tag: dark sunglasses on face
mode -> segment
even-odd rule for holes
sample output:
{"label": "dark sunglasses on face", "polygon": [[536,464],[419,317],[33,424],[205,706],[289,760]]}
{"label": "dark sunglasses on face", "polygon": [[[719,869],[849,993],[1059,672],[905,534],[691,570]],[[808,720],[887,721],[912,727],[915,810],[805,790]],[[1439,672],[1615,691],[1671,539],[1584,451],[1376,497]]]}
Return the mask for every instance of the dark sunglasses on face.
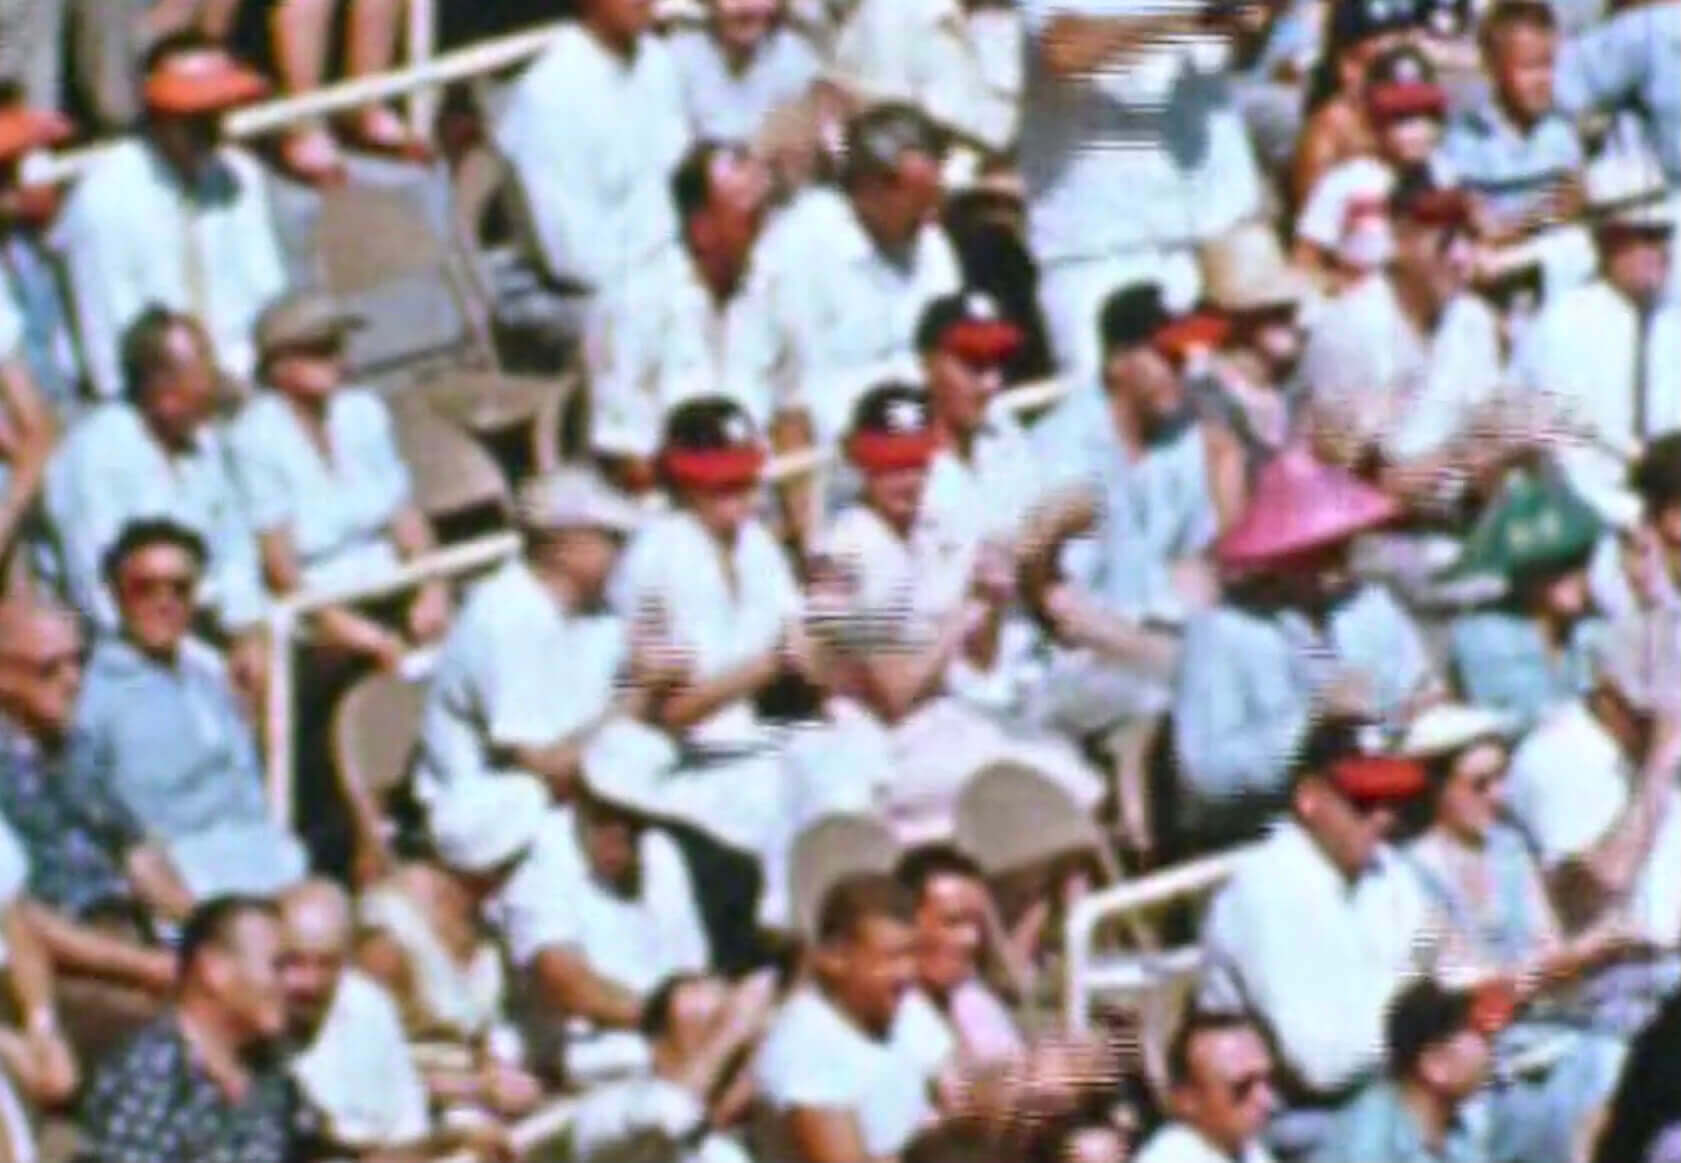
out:
{"label": "dark sunglasses on face", "polygon": [[125,593],[136,598],[145,599],[167,596],[185,601],[190,599],[196,586],[196,579],[189,575],[159,575],[131,576],[124,580],[122,587]]}

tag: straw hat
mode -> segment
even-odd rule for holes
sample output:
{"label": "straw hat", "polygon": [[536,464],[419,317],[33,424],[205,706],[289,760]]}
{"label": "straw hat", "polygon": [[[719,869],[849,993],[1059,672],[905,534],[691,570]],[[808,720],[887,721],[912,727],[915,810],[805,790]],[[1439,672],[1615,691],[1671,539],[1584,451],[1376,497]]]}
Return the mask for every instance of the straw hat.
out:
{"label": "straw hat", "polygon": [[1198,255],[1207,303],[1223,313],[1236,314],[1300,304],[1314,290],[1310,278],[1287,261],[1276,236],[1269,226],[1259,221],[1241,223],[1205,244]]}
{"label": "straw hat", "polygon": [[1625,150],[1604,155],[1586,169],[1584,183],[1588,217],[1597,224],[1613,224],[1642,229],[1674,229],[1674,215],[1667,203],[1668,194],[1662,172],[1655,161],[1643,151]]}
{"label": "straw hat", "polygon": [[675,748],[664,734],[635,721],[621,718],[611,721],[595,733],[585,748],[580,767],[583,785],[592,798],[636,815],[653,818],[662,815],[670,808],[662,791],[662,777],[676,766],[678,757]]}
{"label": "straw hat", "polygon": [[1476,742],[1489,739],[1510,739],[1516,735],[1520,725],[1514,717],[1491,709],[1460,704],[1441,704],[1424,711],[1413,721],[1402,738],[1398,749],[1400,754],[1411,759],[1428,760],[1452,754]]}
{"label": "straw hat", "polygon": [[1235,524],[1217,541],[1213,552],[1218,563],[1229,570],[1265,567],[1308,551],[1327,547],[1382,525],[1399,516],[1400,508],[1394,500],[1344,470],[1323,464],[1302,448],[1292,448],[1281,453],[1263,468],[1249,503]]}
{"label": "straw hat", "polygon": [[441,862],[449,868],[468,874],[483,874],[505,866],[532,847],[549,809],[549,792],[535,778],[519,773],[466,780],[452,788],[432,812],[431,830],[434,847]]}
{"label": "straw hat", "polygon": [[517,523],[528,532],[541,533],[583,528],[594,528],[628,535],[636,530],[644,515],[643,510],[631,499],[613,488],[593,471],[575,467],[565,467],[524,482],[518,492],[515,509]]}

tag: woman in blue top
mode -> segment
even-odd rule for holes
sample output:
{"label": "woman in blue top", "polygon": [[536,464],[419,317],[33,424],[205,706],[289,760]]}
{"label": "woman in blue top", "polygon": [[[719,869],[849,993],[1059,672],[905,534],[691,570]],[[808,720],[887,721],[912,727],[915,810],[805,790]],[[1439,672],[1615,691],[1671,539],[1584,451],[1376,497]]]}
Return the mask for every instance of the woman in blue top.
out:
{"label": "woman in blue top", "polygon": [[1583,1122],[1611,1092],[1625,1054],[1622,1038],[1583,1030],[1578,1023],[1542,1018],[1543,996],[1573,982],[1614,955],[1625,943],[1610,927],[1567,937],[1551,902],[1543,875],[1526,837],[1508,819],[1501,805],[1513,719],[1484,709],[1449,704],[1430,709],[1416,719],[1403,741],[1402,751],[1427,763],[1433,780],[1431,826],[1402,853],[1437,910],[1439,974],[1465,983],[1498,979],[1510,983],[1529,1011],[1496,1040],[1497,1072],[1513,1073],[1513,1063],[1546,1044],[1560,1047],[1550,1064],[1512,1078],[1495,1092],[1492,1113],[1496,1160],[1542,1161],[1568,1158]]}
{"label": "woman in blue top", "polygon": [[1452,660],[1457,682],[1469,701],[1511,714],[1524,729],[1534,725],[1551,708],[1582,695],[1592,683],[1587,648],[1600,623],[1592,609],[1588,572],[1601,528],[1594,511],[1562,483],[1526,476],[1516,478],[1471,536],[1453,574],[1461,577],[1492,575],[1506,579],[1506,596],[1499,605],[1458,617],[1451,629]]}

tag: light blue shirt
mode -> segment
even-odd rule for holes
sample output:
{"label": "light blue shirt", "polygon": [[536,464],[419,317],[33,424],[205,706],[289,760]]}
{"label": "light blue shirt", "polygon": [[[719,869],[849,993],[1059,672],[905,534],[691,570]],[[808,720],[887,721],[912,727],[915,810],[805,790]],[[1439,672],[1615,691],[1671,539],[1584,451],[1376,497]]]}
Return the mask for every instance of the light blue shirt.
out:
{"label": "light blue shirt", "polygon": [[821,62],[807,41],[792,29],[783,26],[775,28],[739,71],[732,68],[715,37],[705,29],[687,29],[674,34],[667,40],[677,70],[690,126],[696,137],[748,143],[758,136],[769,113],[802,97],[820,72]]}
{"label": "light blue shirt", "polygon": [[117,627],[116,609],[102,578],[102,555],[132,520],[167,518],[195,531],[206,543],[209,559],[200,599],[229,631],[245,628],[261,619],[262,595],[256,544],[230,472],[223,439],[214,426],[205,425],[188,451],[172,454],[153,437],[137,409],[125,402],[110,402],[85,415],[56,450],[47,468],[44,493],[45,508],[61,549],[68,596],[76,608],[108,630]]}
{"label": "light blue shirt", "polygon": [[1533,622],[1523,616],[1503,610],[1487,610],[1458,617],[1451,629],[1453,667],[1458,680],[1471,702],[1516,714],[1525,726],[1534,724],[1548,709],[1586,694],[1593,684],[1590,645],[1598,624],[1592,620],[1575,625],[1561,653],[1554,657]]}
{"label": "light blue shirt", "polygon": [[330,454],[326,456],[307,434],[292,407],[277,392],[265,391],[254,397],[228,431],[229,456],[252,529],[259,534],[283,528],[289,530],[308,585],[312,587],[374,578],[396,566],[399,557],[388,533],[392,521],[411,499],[410,475],[400,456],[386,405],[373,393],[357,388],[342,388],[327,401],[326,428]]}
{"label": "light blue shirt", "polygon": [[1266,613],[1227,604],[1194,616],[1187,626],[1175,703],[1174,730],[1183,783],[1195,797],[1211,803],[1231,801],[1235,796],[1282,796],[1290,763],[1308,728],[1315,693],[1339,666],[1358,668],[1371,677],[1381,715],[1391,717],[1433,679],[1426,648],[1416,624],[1384,587],[1369,583],[1333,613],[1322,636],[1301,613],[1291,610]]}
{"label": "light blue shirt", "polygon": [[1412,1113],[1406,1108],[1396,1083],[1385,1078],[1370,1085],[1335,1120],[1330,1138],[1314,1156],[1315,1163],[1351,1163],[1358,1160],[1381,1160],[1385,1163],[1490,1163],[1491,1158],[1485,1132],[1463,1113],[1450,1125],[1439,1149],[1428,1146]]}
{"label": "light blue shirt", "polygon": [[1560,47],[1555,79],[1555,96],[1561,111],[1573,117],[1589,110],[1631,109],[1639,116],[1649,143],[1672,185],[1681,179],[1681,5],[1667,1],[1627,8]]}
{"label": "light blue shirt", "polygon": [[1479,107],[1462,112],[1447,129],[1440,149],[1461,184],[1483,197],[1497,214],[1515,218],[1533,210],[1557,180],[1579,172],[1585,160],[1581,141],[1572,122],[1557,112],[1550,112],[1526,132],[1513,123],[1491,100]]}

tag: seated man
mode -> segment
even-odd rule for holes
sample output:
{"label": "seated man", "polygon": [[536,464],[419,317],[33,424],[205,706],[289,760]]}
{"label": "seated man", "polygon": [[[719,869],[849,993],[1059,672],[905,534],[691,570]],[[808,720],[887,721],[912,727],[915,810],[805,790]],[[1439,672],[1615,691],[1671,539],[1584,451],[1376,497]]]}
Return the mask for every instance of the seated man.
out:
{"label": "seated man", "polygon": [[[258,377],[265,387],[248,402],[227,434],[229,462],[260,548],[267,589],[276,596],[376,579],[435,546],[432,529],[414,502],[408,467],[402,461],[386,405],[373,392],[345,384],[344,340],[362,321],[321,292],[296,292],[271,303],[257,320]],[[315,645],[361,656],[388,670],[396,667],[411,642],[426,642],[440,636],[448,623],[448,586],[436,580],[419,588],[408,604],[403,634],[341,605],[318,610],[311,617]]]}
{"label": "seated man", "polygon": [[226,450],[213,418],[216,390],[209,343],[203,328],[189,316],[156,309],[143,312],[125,333],[122,354],[127,398],[107,403],[85,417],[59,447],[47,469],[44,506],[63,554],[64,586],[75,609],[107,632],[118,627],[117,611],[103,573],[104,556],[126,525],[136,520],[166,518],[193,531],[207,549],[207,584],[198,596],[219,632],[237,637],[230,661],[243,688],[254,689],[260,673],[262,600],[256,544],[228,466]]}
{"label": "seated man", "polygon": [[1191,322],[1170,316],[1156,284],[1133,284],[1108,296],[1097,325],[1103,354],[1101,373],[1106,406],[1094,407],[1090,396],[1073,396],[1038,431],[1040,457],[1059,489],[1038,511],[1024,540],[1031,550],[1026,569],[1029,602],[1041,612],[1057,640],[1045,693],[1045,714],[1057,725],[1082,738],[1099,737],[1134,719],[1159,713],[1167,707],[1179,649],[1170,629],[1216,598],[1217,588],[1205,556],[1220,528],[1236,517],[1244,491],[1242,455],[1224,428],[1199,419],[1171,352]]}
{"label": "seated man", "polygon": [[1179,762],[1182,825],[1212,842],[1254,834],[1269,811],[1286,802],[1292,756],[1320,715],[1378,718],[1399,723],[1441,690],[1418,626],[1384,586],[1354,580],[1347,562],[1353,537],[1382,525],[1399,511],[1392,500],[1342,471],[1320,464],[1300,449],[1282,453],[1262,471],[1248,510],[1214,547],[1215,561],[1235,578],[1221,604],[1192,618],[1187,628],[1174,708],[1175,743]]}
{"label": "seated man", "polygon": [[[146,942],[153,921],[183,921],[193,904],[163,846],[149,836],[110,786],[88,750],[75,747],[70,729],[81,684],[81,636],[71,616],[58,608],[14,602],[0,607],[0,787],[0,817],[17,832],[28,854],[31,908],[43,942],[59,969],[79,974],[96,1002],[108,1002],[130,1017],[150,1011],[173,988],[174,956]],[[119,1017],[106,1007],[99,1016],[110,1025],[120,1024]],[[80,1035],[82,1013],[70,1013]]]}
{"label": "seated man", "polygon": [[427,1091],[411,1054],[395,1004],[380,986],[347,965],[352,937],[351,904],[341,888],[327,881],[308,881],[289,890],[280,904],[284,946],[280,972],[285,995],[289,1039],[295,1051],[290,1067],[305,1095],[324,1121],[331,1141],[359,1153],[390,1151],[416,1160],[439,1157],[466,1145],[493,1156],[507,1149],[505,1137],[496,1123],[475,1125],[470,1132],[431,1133]]}
{"label": "seated man", "polygon": [[286,278],[263,173],[253,156],[222,141],[221,118],[230,108],[261,96],[267,88],[260,77],[237,64],[224,48],[193,32],[161,38],[148,52],[145,68],[143,132],[100,153],[77,183],[55,233],[55,244],[64,254],[87,373],[98,398],[113,399],[136,389],[123,335],[153,305],[202,320],[211,367],[234,380],[247,382],[254,368],[253,325],[261,309],[284,290]]}
{"label": "seated man", "polygon": [[1169,1102],[1173,1120],[1156,1132],[1137,1157],[1139,1163],[1273,1163],[1261,1136],[1276,1107],[1273,1057],[1267,1040],[1253,1017],[1240,1013],[1199,1012],[1193,1010],[1178,1027],[1168,1048]]}
{"label": "seated man", "polygon": [[1389,1163],[1477,1163],[1491,1159],[1486,1128],[1467,1107],[1488,1080],[1493,1062],[1492,1038],[1510,1018],[1510,1001],[1497,992],[1450,992],[1429,981],[1419,981],[1394,998],[1386,1020],[1387,1076],[1370,1084],[1337,1118],[1329,1137],[1314,1158],[1321,1163],[1348,1163],[1353,1160],[1382,1159]]}
{"label": "seated man", "polygon": [[635,1158],[653,1163],[747,1163],[748,1157],[729,1132],[728,1124],[751,1090],[743,1087],[747,1056],[763,1034],[777,996],[775,973],[766,970],[733,994],[717,980],[682,974],[658,986],[646,1001],[641,1028],[652,1050],[652,1074],[595,1088],[578,1104],[570,1129],[571,1158],[580,1163],[612,1163],[634,1150]]}
{"label": "seated man", "polygon": [[537,1002],[568,1025],[564,1051],[567,1074],[577,1082],[647,1068],[648,1044],[638,1033],[647,998],[657,985],[676,974],[705,972],[712,963],[695,887],[679,849],[667,835],[648,826],[649,816],[664,806],[653,775],[604,751],[591,751],[569,805],[554,810],[496,904],[496,922],[505,937],[514,966],[530,975]]}
{"label": "seated man", "polygon": [[1386,1006],[1405,981],[1428,966],[1427,903],[1416,881],[1383,844],[1400,806],[1426,789],[1426,775],[1418,764],[1365,753],[1359,745],[1361,729],[1343,721],[1324,724],[1307,740],[1292,772],[1291,813],[1277,824],[1262,845],[1248,853],[1213,902],[1202,935],[1208,968],[1199,998],[1206,1009],[1250,1009],[1272,1029],[1284,1075],[1279,1089],[1290,1111],[1271,1122],[1268,1144],[1284,1159],[1299,1159],[1318,1146],[1333,1114],[1380,1064]]}
{"label": "seated man", "polygon": [[127,526],[106,555],[105,576],[117,599],[123,630],[95,644],[75,724],[115,791],[142,826],[164,844],[195,900],[237,891],[268,895],[299,881],[306,871],[306,858],[297,838],[277,827],[269,816],[256,742],[218,659],[188,636],[195,592],[206,559],[203,543],[193,532],[169,521],[142,521]]}
{"label": "seated man", "polygon": [[1036,770],[1057,782],[1082,809],[1094,809],[1103,792],[1098,777],[1063,739],[1015,730],[949,694],[947,676],[961,658],[983,670],[996,655],[1003,613],[1014,589],[1009,560],[943,527],[923,502],[936,438],[924,393],[904,385],[888,384],[871,389],[860,399],[846,447],[848,458],[864,479],[862,503],[842,511],[825,537],[824,556],[845,596],[828,638],[834,654],[834,718],[879,743],[876,804],[905,844],[944,839],[951,834],[957,802],[971,777],[990,763],[1008,760]]}
{"label": "seated man", "polygon": [[706,19],[703,27],[676,30],[667,38],[679,77],[690,125],[697,138],[751,142],[757,139],[771,113],[802,98],[819,75],[821,62],[814,48],[786,19],[784,0],[705,0]]}
{"label": "seated man", "polygon": [[846,877],[829,889],[819,913],[813,979],[795,992],[772,1021],[754,1070],[767,1118],[765,1157],[801,1163],[858,1163],[896,1158],[919,1131],[940,1118],[936,1089],[956,1047],[950,1032],[931,1006],[912,989],[915,978],[913,908],[909,894],[889,877],[867,874]]}
{"label": "seated man", "polygon": [[970,858],[950,846],[933,845],[909,851],[901,860],[895,876],[913,897],[915,912],[917,970],[915,987],[947,1023],[960,1055],[968,1062],[996,1062],[1021,1055],[1026,1044],[1011,1012],[980,976],[979,964],[987,936],[988,889],[980,867]]}
{"label": "seated man", "polygon": [[1524,740],[1513,755],[1507,803],[1536,846],[1566,930],[1575,931],[1620,913],[1643,943],[1670,952],[1681,946],[1681,810],[1674,798],[1674,774],[1681,757],[1681,648],[1672,620],[1637,617],[1614,625],[1594,646],[1594,687],[1586,697],[1567,704]]}
{"label": "seated man", "polygon": [[593,410],[591,448],[598,455],[616,462],[626,487],[653,488],[652,457],[659,446],[663,416],[678,403],[699,396],[724,395],[741,405],[760,427],[771,419],[777,356],[768,285],[757,261],[758,245],[772,192],[768,170],[742,147],[704,140],[687,151],[670,184],[683,245],[632,273],[618,293],[604,295],[585,346]]}

